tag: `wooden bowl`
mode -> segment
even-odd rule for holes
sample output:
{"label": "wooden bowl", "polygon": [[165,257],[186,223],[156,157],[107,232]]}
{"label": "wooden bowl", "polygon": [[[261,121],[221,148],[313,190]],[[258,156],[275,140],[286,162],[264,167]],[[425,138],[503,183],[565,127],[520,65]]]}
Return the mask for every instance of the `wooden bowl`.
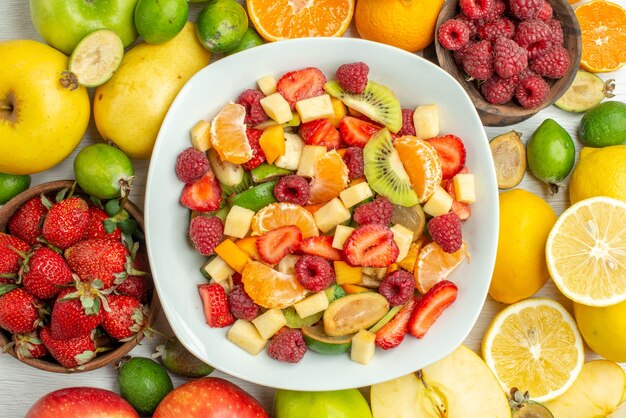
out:
{"label": "wooden bowl", "polygon": [[[12,347],[5,351],[24,363],[36,368],[50,372],[63,373],[82,372],[94,370],[119,360],[130,352],[143,338],[143,333],[139,333],[138,337],[123,343],[116,343],[114,349],[104,352],[85,364],[75,368],[69,369],[64,367],[48,356],[42,359],[19,359]],[[44,193],[53,195],[61,189],[73,187],[74,181],[70,180],[61,180],[37,185],[19,194],[0,208],[0,231],[4,231],[11,216],[27,201]],[[156,292],[152,285],[152,293],[148,302],[149,310],[148,327],[153,323],[160,309],[160,305]],[[133,203],[127,200],[125,207],[130,216],[135,220],[143,233],[144,227],[143,211]],[[0,328],[0,353],[11,340],[11,336],[5,331]]]}
{"label": "wooden bowl", "polygon": [[[493,105],[485,100],[475,82],[467,81],[465,72],[457,66],[452,53],[443,47],[435,35],[435,44],[436,54],[439,65],[454,77],[464,88],[473,102],[484,125],[489,126],[505,126],[514,124],[529,118],[541,110],[551,105],[565,93],[573,81],[579,67],[582,47],[580,26],[571,6],[565,0],[547,0],[552,7],[554,18],[560,21],[564,32],[564,46],[569,53],[570,67],[567,74],[559,80],[546,80],[551,86],[547,99],[543,104],[535,108],[529,109],[523,107],[514,101],[501,105]],[[438,17],[435,34],[439,34],[439,29],[442,24],[459,13],[458,0],[447,0],[444,4]]]}

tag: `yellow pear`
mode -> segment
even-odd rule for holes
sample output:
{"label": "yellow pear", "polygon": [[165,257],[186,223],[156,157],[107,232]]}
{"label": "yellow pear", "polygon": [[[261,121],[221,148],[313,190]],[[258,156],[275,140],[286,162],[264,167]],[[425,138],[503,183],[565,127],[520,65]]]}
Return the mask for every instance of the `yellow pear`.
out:
{"label": "yellow pear", "polygon": [[162,122],[172,102],[185,83],[197,72],[210,63],[210,52],[203,48],[196,36],[194,23],[188,22],[182,31],[170,41],[159,45],[143,43],[136,46],[126,53],[118,70],[108,82],[97,88],[94,98],[94,115],[97,129],[104,138],[114,143],[131,158],[149,159]]}

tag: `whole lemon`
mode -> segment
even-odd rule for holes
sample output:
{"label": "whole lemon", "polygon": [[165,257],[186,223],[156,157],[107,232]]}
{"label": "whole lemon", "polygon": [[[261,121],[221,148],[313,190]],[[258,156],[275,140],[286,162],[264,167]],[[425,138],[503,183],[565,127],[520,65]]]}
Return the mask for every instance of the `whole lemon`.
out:
{"label": "whole lemon", "polygon": [[569,192],[571,204],[595,196],[606,196],[626,201],[626,145],[616,145],[602,148],[590,148],[586,147],[581,150],[579,160],[572,173],[569,186]]}
{"label": "whole lemon", "polygon": [[355,19],[357,29],[361,37],[370,40],[387,44],[412,52],[423,49],[433,42],[436,22],[440,10],[444,2],[443,0],[360,0],[356,2]]}
{"label": "whole lemon", "polygon": [[499,198],[500,210],[499,238],[495,265],[489,292],[494,299],[500,302],[509,304],[517,302],[530,296],[539,290],[550,279],[545,259],[545,247],[548,235],[556,221],[557,217],[554,211],[543,199],[523,189],[514,189],[500,194]]}
{"label": "whole lemon", "polygon": [[595,352],[608,360],[616,362],[626,362],[626,301],[607,307],[592,307],[574,303],[574,312],[578,327],[587,345]]}

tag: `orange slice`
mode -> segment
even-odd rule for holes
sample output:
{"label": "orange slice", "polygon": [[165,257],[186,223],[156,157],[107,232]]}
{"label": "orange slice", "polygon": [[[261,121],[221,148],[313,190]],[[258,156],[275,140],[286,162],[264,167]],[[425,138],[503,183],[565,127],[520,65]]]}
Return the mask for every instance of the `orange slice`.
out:
{"label": "orange slice", "polygon": [[315,168],[315,173],[311,184],[309,201],[309,205],[313,205],[325,203],[339,196],[340,193],[347,188],[348,182],[348,170],[346,165],[340,155],[334,150],[325,154],[316,161]]}
{"label": "orange slice", "polygon": [[223,108],[213,120],[211,124],[211,143],[218,153],[221,159],[236,164],[241,164],[247,162],[252,157],[253,153],[247,138],[244,120],[246,115],[245,108],[240,104],[229,103]]}
{"label": "orange slice", "polygon": [[582,37],[582,53],[580,66],[586,70],[594,73],[615,71],[626,64],[626,10],[617,4],[602,0],[595,0],[577,7],[575,12],[580,25]]}
{"label": "orange slice", "polygon": [[261,209],[253,218],[251,225],[252,235],[258,236],[278,227],[290,225],[295,225],[299,227],[302,232],[303,238],[314,236],[318,236],[319,232],[312,214],[304,208],[296,204],[280,202],[271,204]]}
{"label": "orange slice", "polygon": [[414,136],[403,136],[396,139],[394,146],[398,153],[401,161],[410,179],[412,185],[418,197],[420,203],[427,201],[437,188],[442,180],[442,171],[440,159],[434,147],[427,142]]}
{"label": "orange slice", "polygon": [[467,247],[464,242],[462,247],[454,253],[445,253],[437,243],[431,242],[423,247],[418,256],[414,273],[416,283],[416,287],[420,293],[424,294],[433,286],[442,280],[446,279],[453,270],[456,269],[467,256]]}
{"label": "orange slice", "polygon": [[247,294],[260,306],[270,309],[281,309],[290,306],[304,298],[308,291],[302,287],[298,281],[295,275],[281,273],[262,263],[255,261],[250,261],[246,265],[242,273],[242,283]]}
{"label": "orange slice", "polygon": [[248,14],[252,23],[259,34],[268,41],[275,41],[296,38],[341,36],[348,28],[354,12],[354,0],[247,0],[247,6]]}

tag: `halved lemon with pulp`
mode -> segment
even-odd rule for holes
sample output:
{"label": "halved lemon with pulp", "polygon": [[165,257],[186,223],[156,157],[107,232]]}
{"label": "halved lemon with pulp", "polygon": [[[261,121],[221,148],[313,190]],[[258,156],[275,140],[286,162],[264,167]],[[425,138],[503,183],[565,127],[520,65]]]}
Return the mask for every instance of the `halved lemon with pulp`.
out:
{"label": "halved lemon with pulp", "polygon": [[584,352],[581,336],[572,317],[558,302],[549,299],[536,298],[525,300],[511,305],[496,315],[485,334],[482,345],[483,358],[507,393],[515,386],[523,392],[527,390],[534,401],[543,402],[554,398],[565,392],[574,382],[580,373],[584,360]]}

